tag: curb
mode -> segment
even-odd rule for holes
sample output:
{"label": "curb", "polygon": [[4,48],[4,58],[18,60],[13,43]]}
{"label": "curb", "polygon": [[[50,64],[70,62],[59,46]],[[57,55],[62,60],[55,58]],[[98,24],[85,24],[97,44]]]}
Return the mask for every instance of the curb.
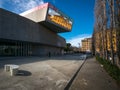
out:
{"label": "curb", "polygon": [[69,81],[66,85],[64,89],[65,90],[69,90],[69,88],[70,88],[72,84],[79,72],[86,61],[86,58],[83,63],[82,62],[82,66],[81,64],[80,67],[78,69]]}

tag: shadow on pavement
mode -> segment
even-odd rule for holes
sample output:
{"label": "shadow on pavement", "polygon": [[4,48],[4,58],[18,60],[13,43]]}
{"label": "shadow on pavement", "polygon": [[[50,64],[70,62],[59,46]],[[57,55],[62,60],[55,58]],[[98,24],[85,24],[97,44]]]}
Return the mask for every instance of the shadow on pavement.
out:
{"label": "shadow on pavement", "polygon": [[32,75],[32,73],[28,71],[24,70],[19,70],[17,74],[17,76],[28,76]]}
{"label": "shadow on pavement", "polygon": [[47,57],[39,57],[35,56],[25,57],[3,57],[5,58],[1,57],[3,58],[0,57],[0,68],[3,68],[5,64],[13,64],[20,65],[29,63],[40,62],[40,61],[43,62],[41,61],[54,60],[82,60],[80,58],[81,54],[76,54],[78,55],[74,54],[76,55],[72,54],[74,55],[63,55],[59,56]]}

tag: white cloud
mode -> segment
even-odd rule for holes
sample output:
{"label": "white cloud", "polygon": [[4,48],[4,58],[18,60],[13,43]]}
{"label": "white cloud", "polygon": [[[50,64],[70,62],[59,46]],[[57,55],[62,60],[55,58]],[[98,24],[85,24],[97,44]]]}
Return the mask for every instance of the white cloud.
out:
{"label": "white cloud", "polygon": [[15,6],[15,12],[17,12],[17,13],[25,11],[39,5],[43,4],[45,2],[42,0],[8,0],[11,1]]}
{"label": "white cloud", "polygon": [[71,43],[72,47],[73,46],[79,47],[79,44],[81,47],[81,40],[85,39],[83,38],[88,38],[92,36],[89,34],[82,34],[80,35],[79,35],[68,40],[67,39],[67,43]]}

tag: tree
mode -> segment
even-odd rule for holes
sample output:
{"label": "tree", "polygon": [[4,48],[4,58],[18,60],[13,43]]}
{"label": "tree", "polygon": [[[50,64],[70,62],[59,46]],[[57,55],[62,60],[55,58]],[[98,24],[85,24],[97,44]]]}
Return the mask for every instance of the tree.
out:
{"label": "tree", "polygon": [[[96,42],[93,43],[95,44],[94,47],[96,47],[95,45],[99,44],[98,47],[99,45],[100,55],[103,59],[104,58],[108,59],[108,43],[109,45],[108,40],[110,43],[110,54],[112,55],[110,55],[112,59],[112,63],[115,64],[115,60],[114,58],[115,50],[114,52],[115,48],[115,44],[113,40],[114,40],[114,32],[116,32],[116,45],[117,49],[116,53],[117,53],[118,62],[120,62],[120,0],[96,0],[95,5],[95,21],[94,30],[93,37],[95,38],[93,38]],[[98,34],[99,36],[99,43],[97,42],[98,38],[96,36],[96,32],[100,33]],[[109,36],[110,38],[110,39],[108,38]]]}
{"label": "tree", "polygon": [[111,53],[112,63],[115,64],[114,55],[113,42],[113,33],[115,20],[114,19],[114,0],[107,0],[109,6],[110,14],[110,45]]}
{"label": "tree", "polygon": [[69,43],[67,43],[65,49],[64,47],[64,51],[68,52],[71,51],[71,44]]}
{"label": "tree", "polygon": [[[99,42],[100,56],[104,58],[105,58],[105,54],[106,56],[105,52],[107,52],[107,50],[105,46],[107,45],[105,45],[105,41],[106,37],[105,39],[106,33],[106,20],[107,22],[106,13],[106,0],[96,0],[95,7],[95,20],[94,33],[99,32]],[[94,40],[96,38],[94,35]],[[95,43],[97,43],[96,41]]]}
{"label": "tree", "polygon": [[116,9],[115,7],[116,11],[115,13],[116,17],[116,33],[117,31],[116,35],[117,39],[116,37],[117,47],[117,64],[120,65],[120,0],[116,0],[115,4],[116,2]]}

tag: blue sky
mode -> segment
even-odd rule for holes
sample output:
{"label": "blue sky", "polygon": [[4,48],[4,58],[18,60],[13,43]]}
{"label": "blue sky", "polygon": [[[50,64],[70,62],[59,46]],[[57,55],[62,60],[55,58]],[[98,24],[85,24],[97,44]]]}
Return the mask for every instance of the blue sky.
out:
{"label": "blue sky", "polygon": [[25,11],[37,6],[46,2],[49,2],[55,6],[60,10],[70,17],[74,20],[73,27],[71,32],[61,33],[62,34],[59,34],[65,38],[67,42],[71,43],[74,46],[78,46],[80,42],[81,44],[81,39],[88,37],[91,37],[93,31],[94,19],[94,4],[95,0],[0,0],[0,7],[1,7],[8,10],[18,14]]}

